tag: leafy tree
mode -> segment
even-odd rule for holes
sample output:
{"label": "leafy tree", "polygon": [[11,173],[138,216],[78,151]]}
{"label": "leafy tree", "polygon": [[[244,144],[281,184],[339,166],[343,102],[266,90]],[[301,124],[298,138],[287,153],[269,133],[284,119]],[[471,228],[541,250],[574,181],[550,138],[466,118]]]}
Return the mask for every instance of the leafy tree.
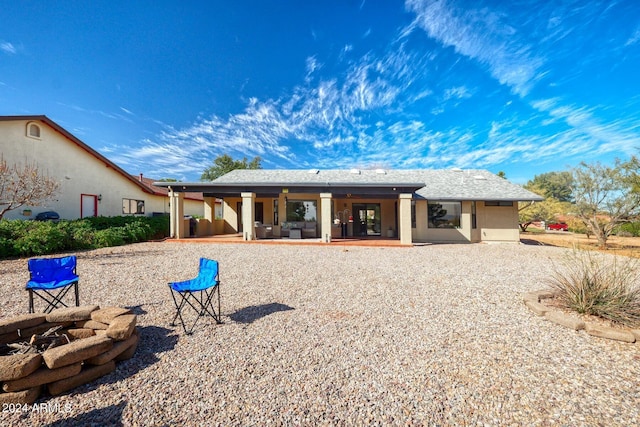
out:
{"label": "leafy tree", "polygon": [[204,171],[201,176],[201,181],[211,181],[235,169],[261,169],[261,158],[257,156],[249,162],[245,156],[242,160],[235,160],[230,156],[226,154],[218,156],[214,161],[212,166],[211,166]]}
{"label": "leafy tree", "polygon": [[605,166],[599,163],[589,164],[583,162],[572,171],[573,179],[573,195],[575,199],[575,204],[573,208],[577,217],[589,228],[602,248],[606,248],[607,240],[615,228],[620,224],[632,221],[637,215],[640,208],[640,176],[637,171],[640,166],[640,162],[636,157],[632,157],[629,161],[623,162],[617,158],[613,167]]}
{"label": "leafy tree", "polygon": [[[520,228],[523,232],[527,230],[527,227],[535,221],[541,221],[550,222],[555,221],[557,216],[564,214],[569,210],[570,205],[566,202],[562,202],[552,197],[546,197],[545,200],[538,202],[528,202],[519,204],[519,224]],[[544,195],[545,191],[539,187],[530,185],[529,190],[540,195]]]}
{"label": "leafy tree", "polygon": [[508,178],[506,177],[506,173],[503,171],[498,171],[496,175],[504,179]]}
{"label": "leafy tree", "polygon": [[534,188],[542,190],[539,194],[545,197],[551,197],[562,202],[572,202],[572,192],[573,176],[571,172],[567,171],[563,171],[561,172],[549,172],[534,176],[533,180],[530,180],[524,187],[530,190]]}
{"label": "leafy tree", "polygon": [[23,166],[15,165],[9,167],[2,156],[0,156],[0,219],[2,219],[6,212],[17,209],[23,206],[40,206],[57,192],[60,184],[52,178],[41,173],[35,163],[27,163]]}

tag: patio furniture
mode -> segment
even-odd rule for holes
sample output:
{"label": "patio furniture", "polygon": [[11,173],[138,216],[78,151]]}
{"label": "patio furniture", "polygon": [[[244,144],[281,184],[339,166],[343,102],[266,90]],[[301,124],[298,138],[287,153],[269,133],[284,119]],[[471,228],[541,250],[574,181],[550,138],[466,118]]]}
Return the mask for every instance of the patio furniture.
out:
{"label": "patio furniture", "polygon": [[292,239],[299,239],[304,238],[317,237],[317,222],[313,221],[289,221],[287,222],[283,222],[280,232],[280,237],[288,237]]}
{"label": "patio furniture", "polygon": [[302,238],[315,238],[317,237],[316,230],[316,222],[305,222],[304,226],[301,230],[302,234]]}
{"label": "patio furniture", "polygon": [[34,313],[34,295],[47,302],[43,313],[49,313],[59,306],[68,307],[63,299],[70,290],[74,288],[75,296],[75,306],[79,306],[79,300],[78,285],[79,277],[76,273],[76,256],[67,256],[59,258],[35,258],[28,260],[28,267],[30,274],[30,279],[26,284],[25,288],[29,293],[29,313]]}
{"label": "patio furniture", "polygon": [[257,222],[256,223],[255,230],[257,239],[263,239],[272,238],[273,236],[273,228],[271,224],[264,224]]}
{"label": "patio furniture", "polygon": [[[176,313],[170,325],[175,326],[176,319],[180,319],[185,334],[191,335],[196,324],[201,317],[209,315],[219,324],[221,323],[219,266],[217,261],[204,258],[200,258],[198,276],[189,280],[177,282],[170,282],[169,285],[176,309]],[[188,310],[188,306],[196,312],[196,317],[191,326],[191,328],[187,329],[183,315],[183,310]],[[217,299],[217,312],[215,304]]]}

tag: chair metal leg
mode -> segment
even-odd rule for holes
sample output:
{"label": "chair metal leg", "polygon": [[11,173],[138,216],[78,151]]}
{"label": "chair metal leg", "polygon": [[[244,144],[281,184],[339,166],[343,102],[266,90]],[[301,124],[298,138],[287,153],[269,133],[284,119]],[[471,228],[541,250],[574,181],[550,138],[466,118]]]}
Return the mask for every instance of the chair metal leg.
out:
{"label": "chair metal leg", "polygon": [[44,313],[49,313],[59,306],[68,307],[68,306],[63,300],[63,299],[73,287],[75,295],[75,300],[76,306],[79,306],[78,284],[77,282],[61,288],[56,294],[46,289],[28,289],[29,293],[29,313],[35,313],[34,300],[34,295],[40,298],[47,304],[44,310]]}
{"label": "chair metal leg", "polygon": [[[186,335],[191,335],[196,325],[200,318],[209,315],[215,320],[217,324],[221,324],[220,305],[220,296],[219,285],[215,285],[215,289],[198,291],[199,295],[194,292],[188,291],[182,292],[178,292],[171,289],[172,296],[176,309],[176,313],[171,323],[174,327],[178,317]],[[181,311],[188,305],[197,313],[195,319],[188,329]],[[213,302],[214,296],[217,296],[218,301],[218,310],[217,314]],[[180,296],[180,300],[177,300],[176,293]]]}

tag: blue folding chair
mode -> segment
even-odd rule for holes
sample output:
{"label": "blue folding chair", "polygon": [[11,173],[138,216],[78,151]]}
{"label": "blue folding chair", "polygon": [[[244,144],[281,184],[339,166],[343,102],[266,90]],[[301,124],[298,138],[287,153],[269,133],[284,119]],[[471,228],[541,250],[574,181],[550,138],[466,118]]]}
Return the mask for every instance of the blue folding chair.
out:
{"label": "blue folding chair", "polygon": [[75,292],[75,305],[79,307],[79,300],[78,285],[79,277],[76,273],[76,256],[68,256],[59,258],[36,258],[28,260],[28,267],[30,274],[30,279],[26,285],[26,289],[29,293],[29,312],[34,313],[34,295],[45,301],[47,305],[43,313],[49,313],[59,306],[67,307],[63,299],[69,291],[73,288]]}
{"label": "blue folding chair", "polygon": [[[200,258],[199,271],[197,277],[193,279],[179,282],[170,282],[169,285],[176,309],[176,313],[170,325],[175,326],[176,319],[180,319],[185,334],[191,335],[199,318],[210,314],[219,325],[221,323],[219,266],[217,261],[204,258]],[[183,310],[189,305],[197,314],[196,318],[188,331],[183,316]],[[217,313],[216,311],[215,304],[217,298]]]}

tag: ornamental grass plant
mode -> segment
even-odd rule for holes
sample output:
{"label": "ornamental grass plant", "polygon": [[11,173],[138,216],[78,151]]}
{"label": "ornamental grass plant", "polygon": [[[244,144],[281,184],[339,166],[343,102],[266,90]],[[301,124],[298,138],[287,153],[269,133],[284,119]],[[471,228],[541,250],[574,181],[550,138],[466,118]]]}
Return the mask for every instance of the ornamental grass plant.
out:
{"label": "ornamental grass plant", "polygon": [[560,303],[568,308],[581,314],[593,315],[627,327],[640,327],[640,273],[638,269],[638,259],[618,256],[609,257],[599,253],[591,251],[574,249],[561,263],[555,265],[548,284],[556,295]]}

